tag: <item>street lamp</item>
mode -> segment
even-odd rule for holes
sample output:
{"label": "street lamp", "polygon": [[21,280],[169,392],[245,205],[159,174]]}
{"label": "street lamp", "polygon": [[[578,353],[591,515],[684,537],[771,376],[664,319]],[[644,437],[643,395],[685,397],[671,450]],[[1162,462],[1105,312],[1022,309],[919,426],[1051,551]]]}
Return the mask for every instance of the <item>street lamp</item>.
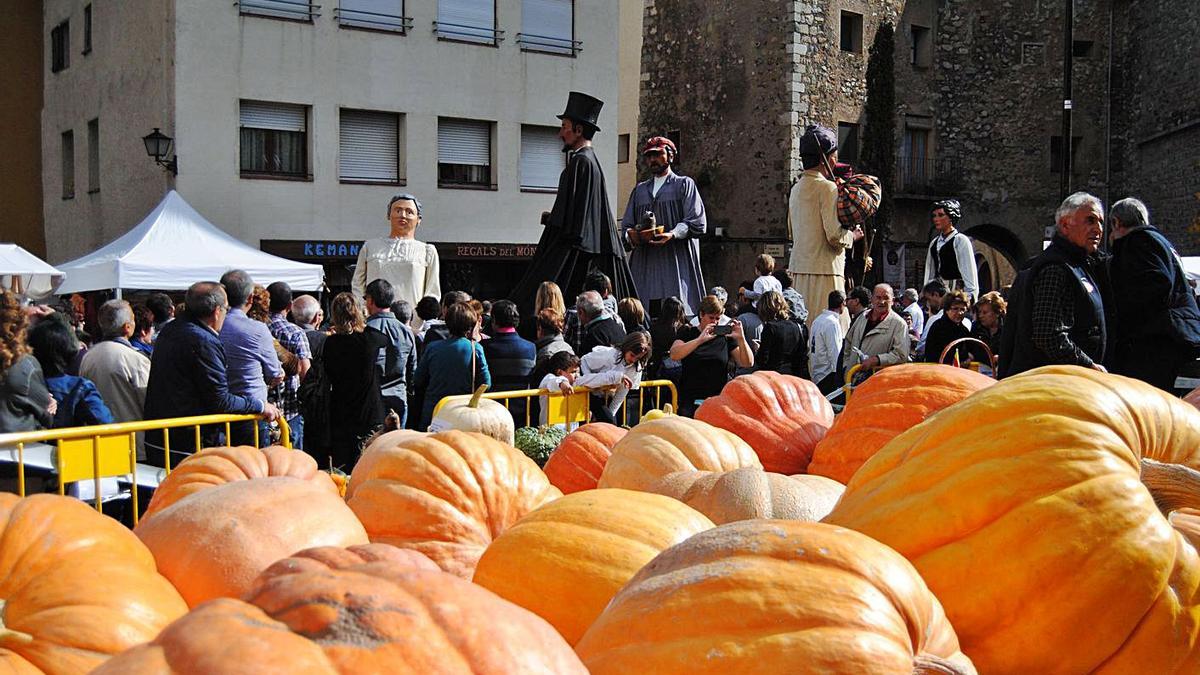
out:
{"label": "street lamp", "polygon": [[142,137],[148,155],[152,157],[156,163],[168,170],[174,175],[178,175],[177,157],[173,157],[169,160],[165,159],[171,149],[173,138],[160,132],[159,128],[155,127],[152,133]]}

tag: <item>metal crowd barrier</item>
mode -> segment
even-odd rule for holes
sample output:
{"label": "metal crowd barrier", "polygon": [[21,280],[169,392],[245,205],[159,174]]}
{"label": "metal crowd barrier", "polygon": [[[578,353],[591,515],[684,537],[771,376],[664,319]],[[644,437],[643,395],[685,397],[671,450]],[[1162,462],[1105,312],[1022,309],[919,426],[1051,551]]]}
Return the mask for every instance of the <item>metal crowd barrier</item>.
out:
{"label": "metal crowd barrier", "polygon": [[[486,392],[481,398],[501,401],[510,412],[512,400],[526,399],[525,414],[525,426],[534,426],[528,400],[539,397],[548,397],[547,424],[581,424],[589,421],[589,395],[592,391],[604,393],[605,389],[590,389],[586,387],[577,387],[569,396],[559,391],[549,391],[544,389]],[[668,391],[672,410],[678,410],[678,394],[675,384],[669,380],[647,380],[640,383],[637,392],[639,414],[645,411],[646,391],[651,388],[654,393],[654,409],[663,409],[663,389]],[[450,402],[471,400],[471,393],[444,397],[437,404],[433,412],[434,417]],[[629,426],[628,395],[621,405],[619,418],[625,426]]]}
{"label": "metal crowd barrier", "polygon": [[[164,475],[170,474],[170,434],[165,430],[186,427],[194,427],[196,449],[201,448],[201,427],[222,423],[228,440],[232,423],[262,419],[261,415],[218,414],[199,416],[0,434],[0,462],[16,463],[18,495],[26,496],[26,459],[36,460],[37,467],[52,470],[58,476],[58,494],[65,494],[67,484],[92,479],[95,492],[94,504],[98,511],[103,512],[101,478],[120,478],[130,482],[133,505],[133,523],[138,521],[138,471],[157,473],[161,468],[138,464],[136,457],[137,447],[136,435],[140,432],[162,430],[165,462]],[[290,430],[286,422],[280,417],[277,421],[281,432],[280,445],[291,448]],[[52,442],[57,445],[27,449],[31,452],[28,458],[26,444]],[[254,443],[259,446],[258,425],[254,424]],[[2,450],[14,446],[15,450]]]}
{"label": "metal crowd barrier", "polygon": [[[976,338],[967,337],[954,340],[945,347],[940,355],[938,363],[968,368],[977,372],[982,372],[981,366],[988,365],[991,369],[990,373],[983,373],[995,379],[998,368],[998,360],[986,343]],[[984,352],[988,360],[986,365],[972,360],[966,364],[960,363],[957,352],[955,348],[961,344],[973,344],[979,345]],[[844,393],[845,397],[845,403],[848,403],[854,387],[853,378],[864,368],[860,362],[846,371],[844,381],[844,386],[830,393],[826,398],[831,401]],[[954,357],[952,363],[946,364],[947,357],[952,355]],[[873,370],[881,369],[886,366],[876,366]]]}

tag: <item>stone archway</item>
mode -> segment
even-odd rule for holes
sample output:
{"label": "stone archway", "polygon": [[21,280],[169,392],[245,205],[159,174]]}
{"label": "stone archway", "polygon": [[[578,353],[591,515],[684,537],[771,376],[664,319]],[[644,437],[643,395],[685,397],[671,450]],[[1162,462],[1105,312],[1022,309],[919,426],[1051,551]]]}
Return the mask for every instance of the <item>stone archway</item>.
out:
{"label": "stone archway", "polygon": [[973,240],[976,253],[976,263],[980,273],[980,286],[981,294],[990,290],[997,290],[1011,284],[1020,265],[1027,257],[1026,248],[1017,236],[1006,228],[997,225],[982,224],[963,231]]}

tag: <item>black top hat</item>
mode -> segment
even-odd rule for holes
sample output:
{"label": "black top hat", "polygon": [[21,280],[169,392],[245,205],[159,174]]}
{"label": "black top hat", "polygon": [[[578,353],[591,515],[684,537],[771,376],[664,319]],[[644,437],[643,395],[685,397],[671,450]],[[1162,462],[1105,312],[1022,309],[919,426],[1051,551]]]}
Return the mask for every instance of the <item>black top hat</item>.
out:
{"label": "black top hat", "polygon": [[568,118],[578,123],[592,127],[596,131],[600,130],[597,121],[604,102],[583,92],[570,91],[566,110],[562,114],[557,116],[558,119]]}

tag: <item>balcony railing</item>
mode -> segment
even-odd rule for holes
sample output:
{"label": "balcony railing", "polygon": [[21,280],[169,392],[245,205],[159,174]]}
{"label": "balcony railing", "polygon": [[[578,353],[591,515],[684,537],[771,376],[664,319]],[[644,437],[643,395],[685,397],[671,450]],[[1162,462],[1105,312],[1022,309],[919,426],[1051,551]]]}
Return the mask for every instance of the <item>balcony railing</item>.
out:
{"label": "balcony railing", "polygon": [[487,27],[476,26],[434,21],[433,26],[434,33],[440,38],[491,45],[497,45],[502,41],[505,31]]}
{"label": "balcony railing", "polygon": [[901,194],[928,196],[947,196],[959,192],[963,186],[961,166],[958,161],[945,159],[921,159],[901,157],[898,166],[896,176],[896,193]]}
{"label": "balcony railing", "polygon": [[582,48],[582,41],[566,38],[524,33],[517,33],[515,42],[524,50],[571,55],[577,54]]}
{"label": "balcony railing", "polygon": [[338,7],[333,12],[340,26],[372,29],[399,33],[403,34],[413,27],[413,18],[400,15],[381,13]]}
{"label": "balcony railing", "polygon": [[240,14],[289,19],[303,21],[311,21],[320,15],[319,11],[322,6],[299,0],[240,0],[234,4],[239,7]]}

